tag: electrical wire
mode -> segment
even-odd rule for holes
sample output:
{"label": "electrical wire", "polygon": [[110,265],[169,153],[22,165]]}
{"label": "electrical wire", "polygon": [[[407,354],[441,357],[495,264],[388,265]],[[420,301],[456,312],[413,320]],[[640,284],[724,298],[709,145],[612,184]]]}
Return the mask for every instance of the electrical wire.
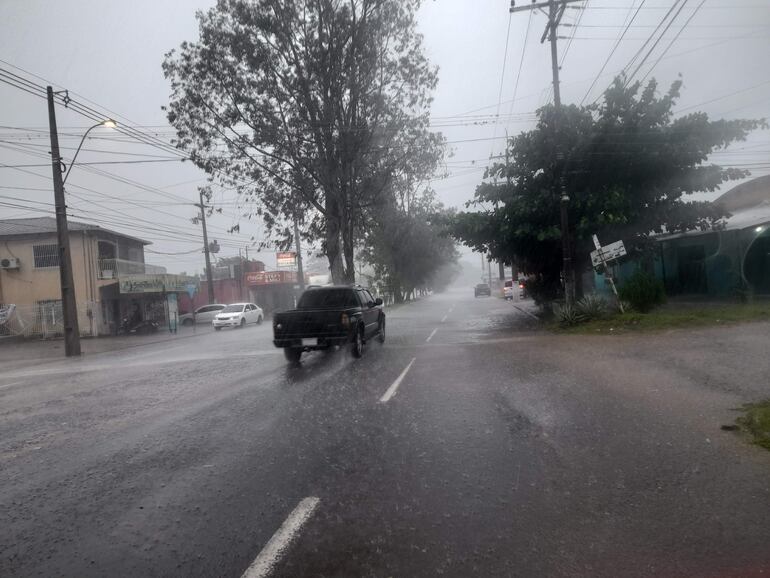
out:
{"label": "electrical wire", "polygon": [[[687,4],[688,0],[682,0],[677,11],[674,15],[668,22],[662,33],[658,37],[646,54],[637,65],[633,72],[627,76],[624,86],[625,87],[629,85],[634,77],[647,60],[651,55],[666,33]],[[671,9],[672,10],[677,6],[676,2]]]}
{"label": "electrical wire", "polygon": [[633,3],[630,7],[625,19],[627,23],[625,27],[617,39],[599,71],[580,102],[580,106],[582,106],[604,71],[617,50],[618,47],[624,38],[646,1],[647,0],[642,0],[630,20],[628,18],[633,8]]}
{"label": "electrical wire", "polygon": [[682,25],[673,38],[661,53],[657,59],[640,80],[640,82],[644,82],[647,77],[656,67],[661,60],[677,40],[685,29],[702,7],[707,0],[701,0],[700,4],[695,9],[690,15],[683,25]]}

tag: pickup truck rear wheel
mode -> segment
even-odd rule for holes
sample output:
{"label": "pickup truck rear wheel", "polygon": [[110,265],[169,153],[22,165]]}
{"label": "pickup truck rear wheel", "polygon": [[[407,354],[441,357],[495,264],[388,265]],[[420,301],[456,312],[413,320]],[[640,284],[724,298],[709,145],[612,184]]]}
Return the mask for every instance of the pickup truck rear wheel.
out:
{"label": "pickup truck rear wheel", "polygon": [[363,354],[364,347],[363,332],[363,328],[358,328],[355,334],[351,352],[354,358],[360,358]]}
{"label": "pickup truck rear wheel", "polygon": [[297,364],[300,362],[302,351],[300,348],[287,347],[283,349],[286,360],[293,364]]}

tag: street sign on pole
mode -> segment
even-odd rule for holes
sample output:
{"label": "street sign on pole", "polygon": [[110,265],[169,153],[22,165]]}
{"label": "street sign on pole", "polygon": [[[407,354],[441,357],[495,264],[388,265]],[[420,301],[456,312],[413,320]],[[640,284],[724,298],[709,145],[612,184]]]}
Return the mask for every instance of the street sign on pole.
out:
{"label": "street sign on pole", "polygon": [[591,257],[594,268],[607,263],[607,262],[616,260],[627,254],[622,240],[603,247],[599,246],[596,250],[591,252]]}
{"label": "street sign on pole", "polygon": [[614,242],[609,245],[602,247],[597,236],[593,234],[592,238],[597,250],[591,252],[591,256],[593,267],[603,266],[606,278],[609,283],[616,298],[621,313],[624,313],[624,308],[616,287],[612,274],[607,266],[608,262],[614,261],[627,254],[622,240]]}

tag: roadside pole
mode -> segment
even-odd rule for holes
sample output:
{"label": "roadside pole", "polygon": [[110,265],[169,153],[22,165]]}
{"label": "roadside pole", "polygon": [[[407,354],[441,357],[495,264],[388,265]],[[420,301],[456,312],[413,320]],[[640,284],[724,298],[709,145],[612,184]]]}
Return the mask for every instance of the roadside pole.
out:
{"label": "roadside pole", "polygon": [[60,278],[64,332],[64,342],[65,356],[81,356],[81,349],[75,290],[73,277],[69,235],[62,172],[62,163],[59,146],[55,112],[54,95],[52,87],[48,85],[47,92],[53,180],[54,188],[58,249],[58,262]]}
{"label": "roadside pole", "polygon": [[206,269],[207,284],[208,304],[214,303],[214,291],[211,267],[210,253],[207,232],[205,209],[205,206],[203,196],[203,192],[199,191],[200,204],[196,205],[201,211],[201,219],[204,245],[204,249]]}
{"label": "roadside pole", "polygon": [[597,235],[593,235],[592,238],[598,254],[600,262],[603,268],[605,277],[609,282],[616,299],[620,312],[625,314],[624,308],[615,284],[613,275],[610,271],[608,263],[605,259],[601,244]]}
{"label": "roadside pole", "polygon": [[[528,10],[539,10],[548,9],[548,22],[540,42],[545,43],[546,37],[550,42],[554,104],[556,115],[554,122],[554,133],[557,129],[561,107],[559,69],[557,43],[557,30],[567,5],[581,0],[545,0],[538,2],[533,0],[530,4],[518,7],[515,6],[516,2],[512,0],[509,12],[513,13]],[[568,306],[573,304],[575,296],[575,282],[571,256],[571,245],[569,235],[568,206],[569,200],[565,184],[565,176],[563,172],[559,177],[560,218],[563,256],[563,278],[565,294],[565,300]],[[564,157],[556,142],[554,149],[554,161]]]}
{"label": "roadside pole", "polygon": [[297,273],[300,290],[304,291],[305,287],[301,246],[299,231],[299,226],[297,217],[295,215],[294,220],[294,229],[295,245],[297,264]]}

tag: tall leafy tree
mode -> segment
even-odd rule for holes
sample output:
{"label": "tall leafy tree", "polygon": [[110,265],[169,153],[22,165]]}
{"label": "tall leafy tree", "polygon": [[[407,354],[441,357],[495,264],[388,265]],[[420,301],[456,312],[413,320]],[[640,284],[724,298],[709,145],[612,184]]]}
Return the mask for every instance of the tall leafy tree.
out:
{"label": "tall leafy tree", "polygon": [[457,272],[456,266],[459,256],[453,239],[448,235],[445,224],[450,220],[453,213],[436,201],[432,192],[426,191],[421,194],[393,196],[388,204],[381,206],[373,218],[373,224],[367,235],[362,254],[365,261],[372,265],[378,283],[387,289],[397,303],[406,299],[417,290],[443,290]]}
{"label": "tall leafy tree", "polygon": [[308,236],[322,239],[334,282],[354,281],[354,248],[367,226],[366,212],[390,197],[393,180],[403,173],[433,171],[442,154],[442,138],[428,131],[430,97],[437,81],[437,70],[428,63],[414,19],[421,0],[219,0],[214,8],[199,14],[199,41],[186,42],[166,56],[163,69],[172,86],[168,117],[178,134],[177,145],[189,153],[194,163],[253,202],[269,230],[286,239],[291,233],[285,222],[299,217]]}
{"label": "tall leafy tree", "polygon": [[644,87],[638,82],[625,86],[624,78],[617,78],[600,104],[585,107],[567,106],[557,111],[552,105],[540,109],[537,127],[508,140],[508,163],[495,164],[486,171],[486,181],[477,187],[474,202],[476,210],[458,214],[452,226],[453,234],[461,241],[502,261],[515,261],[522,270],[538,275],[548,294],[558,291],[561,265],[560,199],[562,183],[569,196],[569,217],[574,241],[575,261],[581,271],[590,265],[591,235],[597,233],[604,242],[622,239],[633,248],[642,249],[652,233],[681,231],[718,226],[724,212],[713,204],[687,199],[692,193],[715,190],[722,183],[747,176],[749,171],[708,163],[709,155],[765,125],[763,120],[710,120],[705,113],[698,112],[675,118],[673,108],[680,95],[681,81],[675,82],[665,94],[659,95],[654,79]]}

